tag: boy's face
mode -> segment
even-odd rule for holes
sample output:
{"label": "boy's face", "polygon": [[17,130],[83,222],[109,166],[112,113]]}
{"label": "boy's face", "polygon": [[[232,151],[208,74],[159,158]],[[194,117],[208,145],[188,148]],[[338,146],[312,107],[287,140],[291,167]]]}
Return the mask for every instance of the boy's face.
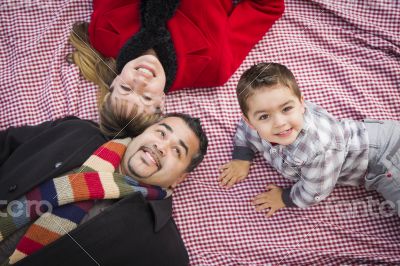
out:
{"label": "boy's face", "polygon": [[246,122],[255,128],[260,136],[262,138],[272,143],[276,143],[282,145],[288,145],[293,143],[297,137],[303,126],[304,119],[303,115],[305,111],[305,107],[303,98],[299,99],[290,89],[282,85],[278,84],[273,86],[260,89],[247,99],[249,110],[247,114],[248,119],[245,118]]}
{"label": "boy's face", "polygon": [[156,124],[149,127],[140,135],[133,139],[128,146],[122,161],[122,173],[130,176],[143,183],[147,184],[160,186],[166,188],[173,188],[179,183],[183,181],[187,175],[186,170],[193,158],[199,150],[199,139],[184,121],[178,117],[167,117]]}

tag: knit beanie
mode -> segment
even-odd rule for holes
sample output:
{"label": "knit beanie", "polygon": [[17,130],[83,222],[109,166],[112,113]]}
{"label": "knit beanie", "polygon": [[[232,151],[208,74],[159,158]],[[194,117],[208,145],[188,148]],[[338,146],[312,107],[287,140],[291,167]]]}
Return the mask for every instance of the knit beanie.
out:
{"label": "knit beanie", "polygon": [[120,74],[124,66],[130,61],[144,54],[147,50],[152,49],[154,50],[164,69],[166,76],[166,85],[163,92],[167,92],[172,85],[175,79],[177,68],[176,52],[175,51],[171,36],[166,27],[166,23],[174,14],[179,4],[179,0],[142,0],[140,8],[141,20],[141,29],[129,39],[120,50],[116,61],[117,73]]}

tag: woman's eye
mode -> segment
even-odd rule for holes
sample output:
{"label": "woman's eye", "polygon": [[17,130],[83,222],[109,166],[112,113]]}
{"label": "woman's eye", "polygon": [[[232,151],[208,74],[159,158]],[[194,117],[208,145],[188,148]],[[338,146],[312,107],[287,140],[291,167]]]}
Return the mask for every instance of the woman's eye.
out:
{"label": "woman's eye", "polygon": [[291,110],[292,109],[294,108],[291,106],[287,106],[289,107],[286,107],[282,110],[285,112],[287,112]]}
{"label": "woman's eye", "polygon": [[144,100],[149,101],[150,101],[152,100],[153,99],[147,96],[143,96]]}
{"label": "woman's eye", "polygon": [[269,115],[263,114],[265,115],[261,115],[259,118],[259,120],[265,120],[269,118]]}
{"label": "woman's eye", "polygon": [[129,86],[125,85],[121,85],[121,87],[124,91],[129,92],[133,91],[132,90]]}

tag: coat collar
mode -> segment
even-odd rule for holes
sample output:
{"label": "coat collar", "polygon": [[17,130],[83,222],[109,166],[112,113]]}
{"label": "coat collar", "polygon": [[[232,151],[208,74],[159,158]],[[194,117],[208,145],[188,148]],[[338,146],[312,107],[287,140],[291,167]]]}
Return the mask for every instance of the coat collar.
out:
{"label": "coat collar", "polygon": [[161,200],[153,200],[149,201],[150,206],[154,215],[154,231],[157,232],[161,230],[171,218],[172,214],[172,197],[168,197],[168,198]]}

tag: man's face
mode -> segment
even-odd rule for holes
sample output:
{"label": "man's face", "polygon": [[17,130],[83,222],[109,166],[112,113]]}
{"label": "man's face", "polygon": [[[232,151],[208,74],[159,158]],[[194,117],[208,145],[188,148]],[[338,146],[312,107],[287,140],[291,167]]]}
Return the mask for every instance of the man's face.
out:
{"label": "man's face", "polygon": [[187,175],[186,170],[192,159],[199,151],[199,140],[193,131],[186,125],[185,121],[178,117],[167,117],[158,123],[149,127],[140,135],[133,139],[128,146],[122,162],[122,173],[132,177],[143,183],[160,186],[166,188],[170,187],[173,188],[179,183],[183,181]]}
{"label": "man's face", "polygon": [[262,138],[272,143],[275,143],[283,145],[288,145],[293,143],[302,129],[304,121],[303,115],[305,111],[304,100],[300,99],[288,88],[279,84],[273,86],[260,89],[247,99],[249,110],[247,114],[248,118],[247,122],[255,128],[260,136]]}

